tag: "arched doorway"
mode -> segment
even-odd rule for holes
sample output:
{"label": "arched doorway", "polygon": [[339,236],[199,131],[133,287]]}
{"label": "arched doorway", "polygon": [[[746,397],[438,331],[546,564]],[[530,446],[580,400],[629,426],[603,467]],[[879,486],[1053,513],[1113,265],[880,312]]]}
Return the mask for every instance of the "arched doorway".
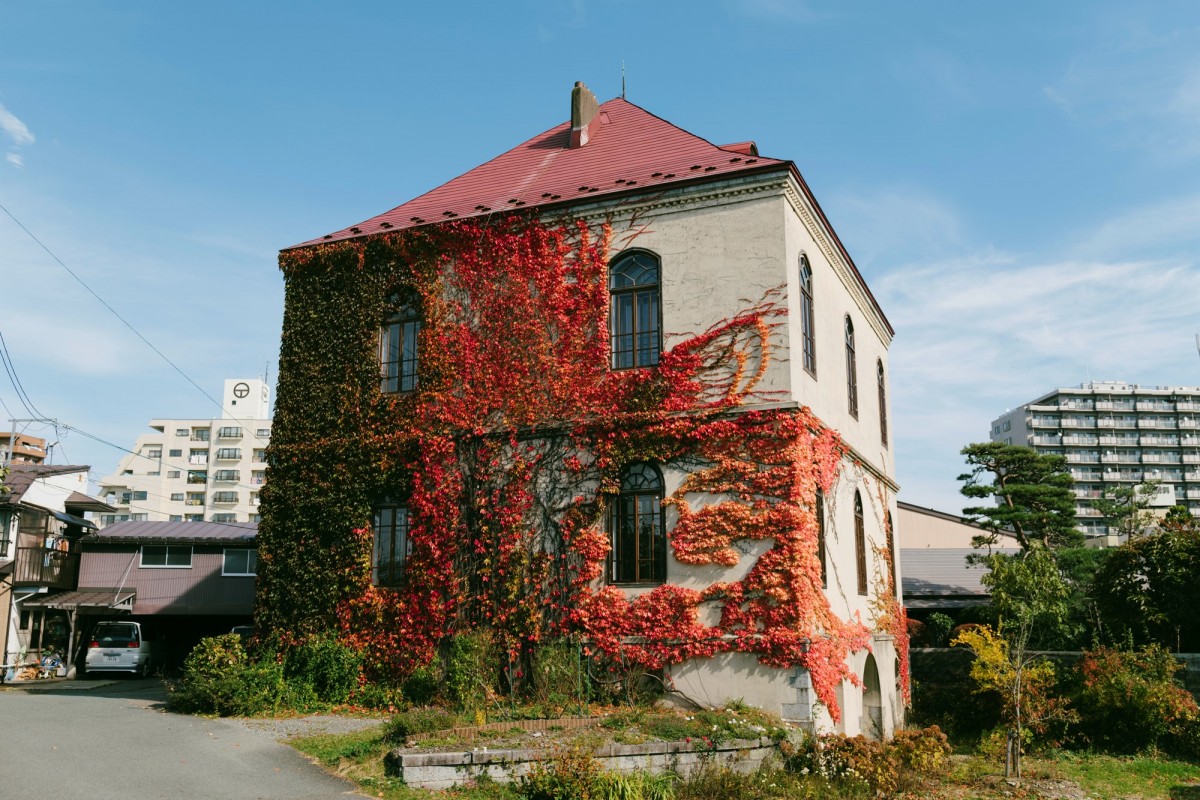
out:
{"label": "arched doorway", "polygon": [[868,653],[865,661],[863,677],[863,696],[862,715],[860,721],[860,729],[863,735],[871,739],[882,739],[884,732],[883,707],[880,680],[876,661],[873,655]]}

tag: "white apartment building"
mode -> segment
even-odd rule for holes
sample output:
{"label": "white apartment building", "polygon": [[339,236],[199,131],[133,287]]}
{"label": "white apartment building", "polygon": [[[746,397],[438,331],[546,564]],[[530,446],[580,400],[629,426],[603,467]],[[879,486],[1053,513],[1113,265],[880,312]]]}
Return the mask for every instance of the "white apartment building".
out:
{"label": "white apartment building", "polygon": [[1089,382],[1073,388],[1058,388],[995,419],[991,425],[990,440],[1030,446],[1041,453],[1064,455],[1075,483],[1078,525],[1093,545],[1114,545],[1119,542],[1091,501],[1115,487],[1136,485],[1148,481],[1160,481],[1159,492],[1151,504],[1160,507],[1185,504],[1194,516],[1200,516],[1200,387],[1166,387],[1137,385],[1121,382]]}
{"label": "white apartment building", "polygon": [[266,449],[270,437],[269,386],[260,379],[227,379],[224,383],[221,419],[154,419],[148,423],[153,432],[139,436],[130,453],[122,459],[115,472],[102,480],[99,493],[117,512],[101,514],[96,521],[100,527],[123,521],[196,521],[236,523],[258,522],[259,493],[266,477]]}

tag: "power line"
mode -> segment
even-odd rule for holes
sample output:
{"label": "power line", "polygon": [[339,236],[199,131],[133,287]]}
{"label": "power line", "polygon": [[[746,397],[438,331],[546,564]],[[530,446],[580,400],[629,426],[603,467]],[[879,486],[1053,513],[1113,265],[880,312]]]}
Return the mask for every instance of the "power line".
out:
{"label": "power line", "polygon": [[[224,406],[209,394],[194,380],[141,333],[124,317],[95,291],[60,258],[0,202],[0,209],[45,252],[77,282],[139,339],[207,399],[225,412]],[[44,416],[31,408],[30,413],[34,416]],[[10,378],[15,379],[15,373],[10,373]],[[21,397],[21,389],[17,395]],[[22,398],[23,404],[26,398]],[[6,359],[6,369],[8,364]]]}

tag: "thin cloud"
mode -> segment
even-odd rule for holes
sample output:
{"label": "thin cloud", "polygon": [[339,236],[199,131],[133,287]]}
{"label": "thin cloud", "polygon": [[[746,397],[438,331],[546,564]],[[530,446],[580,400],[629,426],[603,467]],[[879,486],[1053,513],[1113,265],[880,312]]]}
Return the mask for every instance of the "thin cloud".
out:
{"label": "thin cloud", "polygon": [[24,167],[24,159],[20,154],[13,152],[6,153],[6,161],[10,164],[19,169]]}
{"label": "thin cloud", "polygon": [[0,128],[9,138],[14,146],[23,146],[30,145],[35,142],[35,138],[25,123],[10,112],[0,103]]}

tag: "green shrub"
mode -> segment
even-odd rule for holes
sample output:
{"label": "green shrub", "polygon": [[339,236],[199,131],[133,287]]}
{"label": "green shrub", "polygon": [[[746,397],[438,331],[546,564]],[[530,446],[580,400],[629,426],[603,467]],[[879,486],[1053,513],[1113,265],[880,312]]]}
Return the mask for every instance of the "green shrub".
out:
{"label": "green shrub", "polygon": [[426,706],[438,699],[449,700],[441,696],[443,688],[442,672],[440,660],[436,658],[431,664],[419,667],[410,674],[404,681],[401,687],[404,700],[411,705],[420,706]]}
{"label": "green shrub", "polygon": [[535,762],[529,772],[520,779],[518,791],[525,800],[592,800],[598,796],[601,781],[599,764],[590,753],[579,747],[564,749],[556,750],[548,760]]}
{"label": "green shrub", "polygon": [[174,710],[223,716],[246,716],[277,710],[285,703],[289,695],[281,666],[272,662],[254,664],[249,660],[240,638],[235,633],[202,639],[185,660],[180,686],[169,696],[169,706]]}
{"label": "green shrub", "polygon": [[581,674],[581,663],[577,646],[569,641],[564,640],[542,644],[534,650],[531,661],[531,698],[538,704],[560,710],[574,703],[582,702],[580,695],[584,684]]}
{"label": "green shrub", "polygon": [[443,660],[447,698],[456,708],[466,711],[478,711],[485,708],[494,683],[495,672],[491,663],[491,642],[489,634],[484,630],[471,633],[461,634],[449,638],[444,647]]}
{"label": "green shrub", "polygon": [[675,796],[675,787],[679,777],[671,772],[656,774],[638,771],[626,774],[604,772],[598,776],[595,783],[594,796],[598,800],[673,800]]}
{"label": "green shrub", "polygon": [[410,736],[453,728],[464,724],[463,719],[457,715],[444,710],[431,708],[415,708],[395,715],[385,726],[385,738],[392,743],[403,744]]}
{"label": "green shrub", "polygon": [[781,747],[787,770],[795,774],[816,777],[831,783],[841,792],[855,793],[865,791],[868,796],[892,796],[901,791],[908,792],[918,787],[924,778],[942,771],[948,763],[950,749],[945,736],[937,727],[921,730],[898,731],[890,742],[869,740],[862,736],[850,737],[831,735],[801,738],[783,743]]}
{"label": "green shrub", "polygon": [[929,646],[938,648],[947,647],[949,643],[950,633],[955,624],[953,619],[947,615],[939,612],[933,612],[926,620],[925,639]]}
{"label": "green shrub", "polygon": [[317,700],[324,703],[339,704],[344,703],[359,685],[361,659],[359,655],[332,636],[317,636],[290,651],[284,661],[284,674],[290,683],[308,685]]}
{"label": "green shrub", "polygon": [[1182,667],[1170,652],[1161,646],[1155,645],[1141,651],[1124,651],[1106,648],[1086,652],[1079,666],[1081,685],[1074,703],[1080,715],[1079,730],[1087,743],[1118,753],[1132,753],[1157,748],[1161,748],[1185,757],[1196,758],[1200,753],[1200,709],[1192,695],[1176,683],[1175,675]]}

